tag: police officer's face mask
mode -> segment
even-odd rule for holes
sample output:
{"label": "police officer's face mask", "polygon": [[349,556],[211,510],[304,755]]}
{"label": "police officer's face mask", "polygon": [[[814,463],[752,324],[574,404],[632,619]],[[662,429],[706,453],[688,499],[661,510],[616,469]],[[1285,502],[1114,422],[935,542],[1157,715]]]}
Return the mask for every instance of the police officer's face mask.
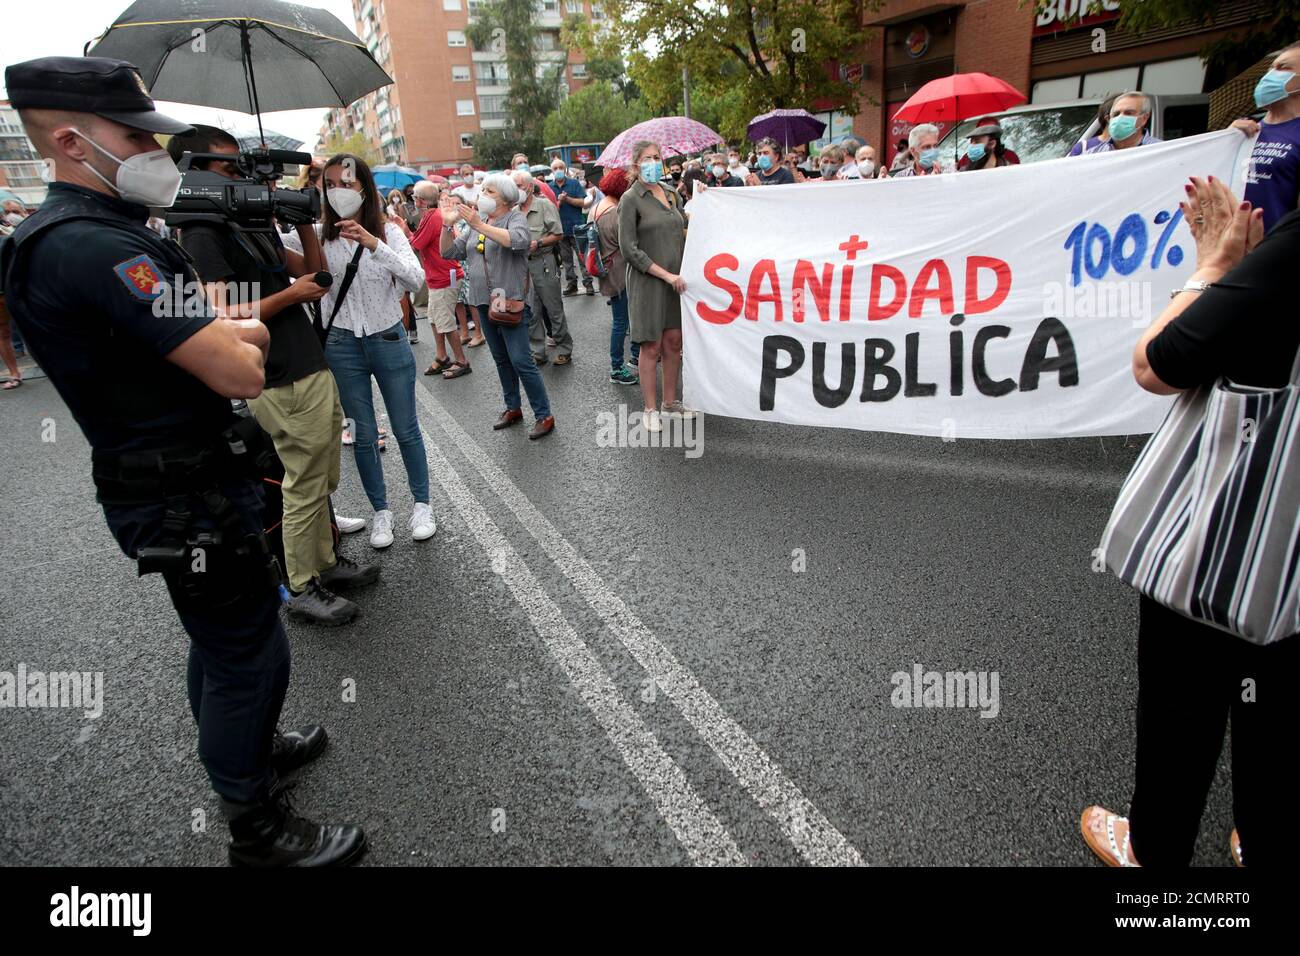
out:
{"label": "police officer's face mask", "polygon": [[76,134],[84,139],[98,151],[118,164],[115,182],[111,183],[88,162],[81,160],[92,173],[106,185],[116,190],[123,200],[153,207],[169,207],[173,204],[182,180],[182,175],[166,151],[161,149],[133,155],[124,160],[118,158],[74,127],[70,127]]}

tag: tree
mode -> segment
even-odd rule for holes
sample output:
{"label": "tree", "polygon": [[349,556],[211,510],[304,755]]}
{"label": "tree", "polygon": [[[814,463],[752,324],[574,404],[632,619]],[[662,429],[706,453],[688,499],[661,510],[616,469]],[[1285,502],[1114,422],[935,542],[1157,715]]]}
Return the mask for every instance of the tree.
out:
{"label": "tree", "polygon": [[343,152],[357,156],[365,161],[368,165],[373,166],[382,162],[382,157],[378,150],[365,136],[362,132],[358,131],[345,138],[336,135],[329,138],[325,144],[325,152],[332,156]]}
{"label": "tree", "polygon": [[819,97],[836,99],[848,113],[857,112],[858,89],[827,70],[827,62],[841,59],[857,48],[866,36],[861,24],[863,7],[878,8],[882,0],[752,0],[747,4],[710,5],[706,11],[694,0],[606,0],[609,30],[588,30],[582,46],[588,58],[606,58],[627,50],[629,72],[654,111],[667,112],[681,101],[683,67],[689,71],[693,107],[700,98],[718,105],[723,134],[738,139],[748,118],[774,108],[798,108]]}
{"label": "tree", "polygon": [[596,81],[588,84],[573,94],[555,111],[547,117],[543,127],[547,144],[558,144],[574,142],[595,143],[608,143],[616,134],[652,116],[649,107],[640,99],[628,103],[610,81]]}
{"label": "tree", "polygon": [[476,164],[486,169],[508,169],[511,159],[516,152],[522,151],[531,156],[540,156],[542,151],[539,147],[534,153],[520,147],[520,140],[511,129],[490,129],[473,136],[474,157]]}
{"label": "tree", "polygon": [[559,105],[561,98],[560,86],[564,64],[539,66],[535,50],[537,29],[533,26],[534,0],[489,0],[476,13],[467,30],[469,40],[477,50],[503,52],[509,77],[506,107],[516,148],[533,156],[542,154],[544,145],[543,126],[546,117]]}

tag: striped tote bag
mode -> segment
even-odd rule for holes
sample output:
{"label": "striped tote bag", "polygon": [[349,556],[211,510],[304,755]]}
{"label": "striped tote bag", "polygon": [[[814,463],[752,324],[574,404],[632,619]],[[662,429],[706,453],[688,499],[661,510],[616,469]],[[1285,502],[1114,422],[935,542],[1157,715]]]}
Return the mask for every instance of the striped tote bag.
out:
{"label": "striped tote bag", "polygon": [[1225,381],[1182,393],[1143,450],[1124,483],[1101,541],[1101,559],[1117,577],[1157,602],[1187,616],[1259,644],[1268,644],[1300,631],[1300,358],[1298,354],[1289,385],[1275,390],[1238,386]]}

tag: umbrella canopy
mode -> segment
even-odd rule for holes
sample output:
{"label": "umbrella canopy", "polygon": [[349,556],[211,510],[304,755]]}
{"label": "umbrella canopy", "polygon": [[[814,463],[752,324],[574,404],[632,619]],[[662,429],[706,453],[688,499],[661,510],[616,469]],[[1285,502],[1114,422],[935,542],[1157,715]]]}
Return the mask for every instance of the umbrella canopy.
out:
{"label": "umbrella canopy", "polygon": [[263,141],[267,149],[298,151],[305,143],[287,135],[267,130],[260,134],[256,131],[240,131],[233,133],[241,150],[252,150],[261,148]]}
{"label": "umbrella canopy", "polygon": [[615,136],[598,157],[594,160],[593,165],[609,168],[625,166],[631,162],[632,149],[638,141],[645,140],[657,143],[665,155],[672,153],[682,154],[704,149],[723,141],[722,137],[716,132],[703,124],[685,117],[676,116],[653,119],[642,122]]}
{"label": "umbrella canopy", "polygon": [[766,137],[770,137],[788,148],[790,144],[803,144],[819,139],[826,129],[826,123],[802,109],[778,109],[753,118],[747,128],[747,137],[752,141],[756,142]]}
{"label": "umbrella canopy", "polygon": [[386,191],[393,189],[403,189],[408,185],[421,181],[424,177],[417,171],[409,167],[393,164],[382,164],[371,168],[377,188]]}
{"label": "umbrella canopy", "polygon": [[159,99],[251,113],[314,107],[347,106],[369,92],[393,82],[361,41],[327,10],[272,0],[136,0],[101,37],[87,45],[86,55],[114,57],[136,64],[153,97]]}
{"label": "umbrella canopy", "polygon": [[1016,105],[1026,102],[1026,97],[1005,81],[983,73],[973,72],[938,78],[927,83],[911,96],[893,116],[895,120],[914,124],[946,122],[955,123],[973,116],[999,112]]}
{"label": "umbrella canopy", "polygon": [[428,181],[438,184],[446,184],[449,180],[444,176],[433,173],[429,173],[426,177]]}

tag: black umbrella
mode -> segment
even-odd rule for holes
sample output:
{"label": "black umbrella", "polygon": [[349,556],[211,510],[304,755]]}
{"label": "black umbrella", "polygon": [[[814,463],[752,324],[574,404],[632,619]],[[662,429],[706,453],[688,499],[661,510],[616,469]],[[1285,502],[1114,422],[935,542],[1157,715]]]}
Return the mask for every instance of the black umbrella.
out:
{"label": "black umbrella", "polygon": [[393,82],[359,39],[326,10],[273,0],[137,0],[96,40],[86,45],[86,54],[127,60],[138,67],[151,93],[157,99],[235,110],[259,116],[262,111],[349,105],[367,93]]}

